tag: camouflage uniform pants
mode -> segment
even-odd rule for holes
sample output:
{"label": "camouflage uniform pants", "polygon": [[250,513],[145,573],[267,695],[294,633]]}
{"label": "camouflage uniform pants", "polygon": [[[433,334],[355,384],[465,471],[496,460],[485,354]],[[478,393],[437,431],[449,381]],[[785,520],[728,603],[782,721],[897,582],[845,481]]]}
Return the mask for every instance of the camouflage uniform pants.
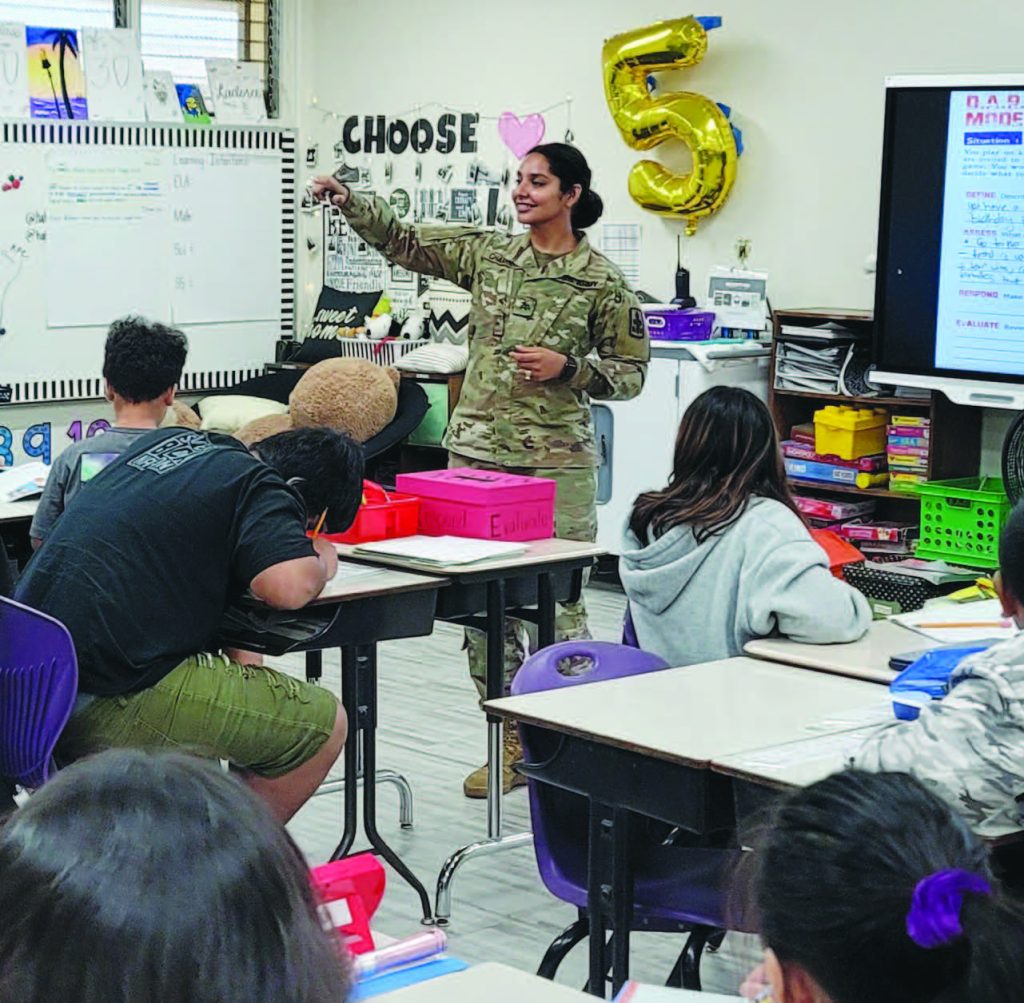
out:
{"label": "camouflage uniform pants", "polygon": [[[557,482],[555,513],[555,537],[592,543],[596,538],[597,527],[596,504],[596,471],[594,467],[526,468],[499,466],[450,452],[449,468],[467,467],[496,470],[519,475],[551,478]],[[508,692],[513,677],[524,659],[538,647],[536,625],[516,618],[506,618],[504,650],[505,670],[505,691]],[[583,597],[578,602],[556,604],[555,637],[557,641],[590,637]],[[465,635],[470,674],[483,700],[486,690],[486,634],[478,629],[466,628]]]}

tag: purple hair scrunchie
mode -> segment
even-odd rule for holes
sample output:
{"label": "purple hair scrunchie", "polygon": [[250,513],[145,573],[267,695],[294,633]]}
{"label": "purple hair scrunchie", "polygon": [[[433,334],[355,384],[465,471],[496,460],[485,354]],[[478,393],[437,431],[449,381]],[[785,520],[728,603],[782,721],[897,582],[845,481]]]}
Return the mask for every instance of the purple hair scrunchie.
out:
{"label": "purple hair scrunchie", "polygon": [[926,949],[932,949],[948,945],[963,934],[960,915],[964,897],[968,894],[992,895],[992,890],[987,880],[979,875],[960,869],[947,869],[935,873],[920,880],[914,890],[910,909],[906,918],[907,935],[919,946]]}

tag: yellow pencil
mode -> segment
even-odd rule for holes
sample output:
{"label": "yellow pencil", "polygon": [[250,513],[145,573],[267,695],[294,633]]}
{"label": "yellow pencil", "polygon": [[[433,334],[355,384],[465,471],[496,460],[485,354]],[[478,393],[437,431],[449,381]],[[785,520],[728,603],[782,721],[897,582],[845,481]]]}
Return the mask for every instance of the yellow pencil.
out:
{"label": "yellow pencil", "polygon": [[915,625],[920,628],[925,628],[938,629],[942,628],[957,629],[980,628],[1006,628],[1011,625],[1009,621],[1005,620],[995,621],[957,622],[945,622],[923,623]]}
{"label": "yellow pencil", "polygon": [[324,524],[327,512],[326,507],[321,514],[312,535],[313,540],[317,539]]}

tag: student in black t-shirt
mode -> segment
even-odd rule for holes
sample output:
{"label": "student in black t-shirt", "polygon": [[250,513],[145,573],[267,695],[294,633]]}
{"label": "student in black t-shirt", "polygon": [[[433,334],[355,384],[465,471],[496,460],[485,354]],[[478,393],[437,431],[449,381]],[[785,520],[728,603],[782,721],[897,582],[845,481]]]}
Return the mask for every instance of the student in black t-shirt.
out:
{"label": "student in black t-shirt", "polygon": [[326,540],[311,541],[305,532],[326,511],[326,531],[342,531],[351,523],[361,496],[362,453],[349,438],[327,429],[300,429],[259,442],[257,458],[231,437],[169,427],[146,434],[91,480],[30,562],[17,588],[17,599],[64,622],[74,640],[79,664],[80,696],[57,750],[58,758],[73,759],[107,747],[177,746],[229,761],[271,805],[278,817],[286,821],[312,794],[340,753],[347,732],[344,711],[330,692],[261,666],[244,665],[216,651],[216,636],[228,606],[248,590],[272,607],[295,610],[315,598],[336,570],[336,552]]}

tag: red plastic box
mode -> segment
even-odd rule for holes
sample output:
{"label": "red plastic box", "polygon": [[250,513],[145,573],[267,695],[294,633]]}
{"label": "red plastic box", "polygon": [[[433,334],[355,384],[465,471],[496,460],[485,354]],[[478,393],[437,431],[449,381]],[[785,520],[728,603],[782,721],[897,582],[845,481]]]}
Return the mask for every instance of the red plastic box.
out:
{"label": "red plastic box", "polygon": [[324,538],[336,543],[354,544],[414,535],[419,532],[419,518],[420,498],[397,492],[387,492],[374,482],[364,481],[363,491],[364,499],[350,528],[343,533],[333,534],[321,534]]}
{"label": "red plastic box", "polygon": [[311,869],[310,876],[318,901],[326,911],[340,938],[351,953],[359,954],[375,949],[369,924],[384,894],[386,875],[383,867],[373,853],[362,853]]}
{"label": "red plastic box", "polygon": [[498,471],[458,468],[397,475],[396,489],[420,497],[419,532],[426,535],[446,535],[510,541],[524,541],[549,538],[553,535],[556,483],[552,479],[515,475]]}

